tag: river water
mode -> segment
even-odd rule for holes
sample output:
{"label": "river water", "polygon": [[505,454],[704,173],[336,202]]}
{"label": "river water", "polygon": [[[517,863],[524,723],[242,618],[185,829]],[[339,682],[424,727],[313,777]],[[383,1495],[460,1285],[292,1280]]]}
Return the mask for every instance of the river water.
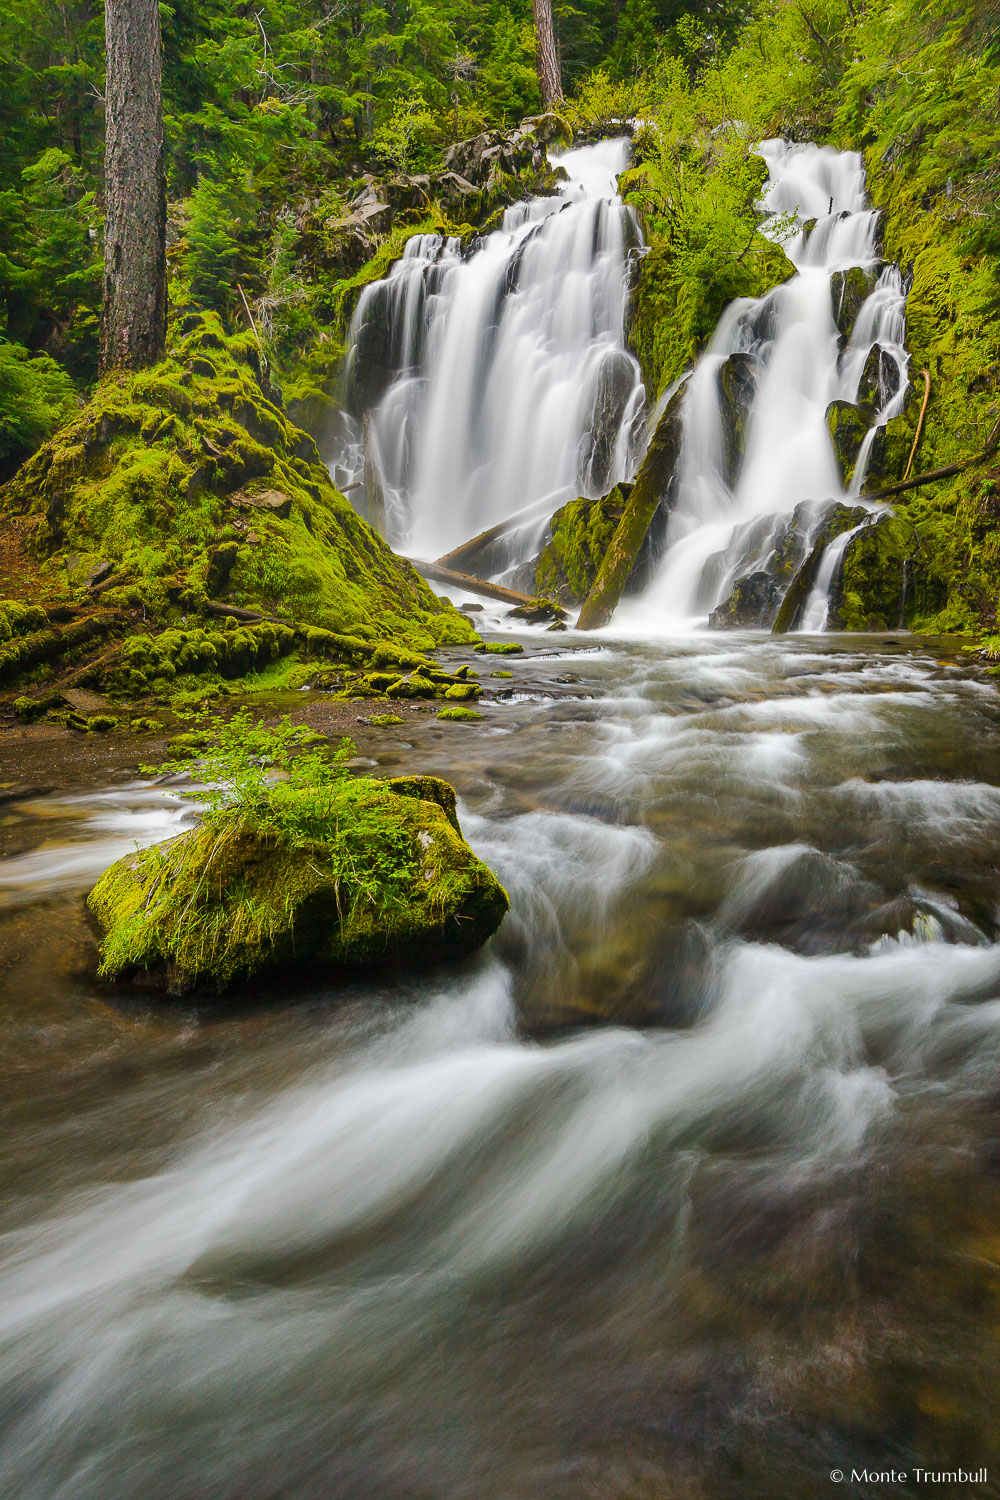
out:
{"label": "river water", "polygon": [[4,804],[0,899],[3,1233],[0,1239],[0,1493],[24,1500],[656,1500],[829,1495],[831,1469],[849,1474],[838,1494],[913,1493],[912,1487],[850,1481],[851,1468],[995,1464],[1000,1403],[996,1343],[1000,1193],[997,1111],[1000,1038],[1000,709],[994,684],[947,640],[694,636],[652,644],[535,633],[475,727],[415,715],[401,731],[358,728],[359,753],[378,771],[421,768],[455,781],[465,832],[507,883],[513,910],[494,942],[472,962],[416,977],[278,994],[225,1011],[166,1005],[100,988],[81,894],[122,847],[165,836],[193,815],[179,790],[128,771]]}

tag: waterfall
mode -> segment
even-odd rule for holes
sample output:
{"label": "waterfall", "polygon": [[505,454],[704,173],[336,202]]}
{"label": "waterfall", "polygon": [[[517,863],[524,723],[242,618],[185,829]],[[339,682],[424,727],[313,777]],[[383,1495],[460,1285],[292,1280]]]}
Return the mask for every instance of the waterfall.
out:
{"label": "waterfall", "polygon": [[[863,164],[859,154],[771,139],[758,147],[770,170],[762,202],[764,233],[779,240],[794,226],[784,248],[797,274],[760,299],[739,299],[726,309],[708,349],[688,380],[683,409],[683,439],[664,556],[642,600],[630,612],[646,626],[699,622],[729,594],[738,579],[769,570],[788,536],[791,518],[811,517],[805,547],[821,523],[826,506],[802,502],[846,501],[859,495],[878,432],[901,411],[906,398],[905,291],[898,267],[880,265],[877,244],[878,214],[867,204]],[[826,415],[833,402],[856,406],[868,426],[847,482],[841,472]],[[863,275],[863,298],[848,335],[837,326],[854,271]],[[815,577],[828,590],[847,541],[829,545]],[[812,628],[824,628],[826,594],[805,609]],[[734,405],[738,411],[739,443],[732,439]]]}
{"label": "waterfall", "polygon": [[352,322],[348,368],[349,403],[362,422],[368,463],[363,462],[361,421],[352,426],[333,467],[338,483],[379,488],[378,513],[391,543],[433,559],[484,529],[525,512],[526,528],[512,555],[527,557],[555,508],[578,495],[599,496],[633,471],[644,434],[645,395],[637,362],[625,347],[629,256],[642,242],[636,219],[617,194],[616,178],[627,162],[628,142],[617,139],[572,150],[553,160],[566,174],[557,195],[535,198],[506,210],[501,227],[464,248],[460,240],[417,234],[386,278],[365,288]]}

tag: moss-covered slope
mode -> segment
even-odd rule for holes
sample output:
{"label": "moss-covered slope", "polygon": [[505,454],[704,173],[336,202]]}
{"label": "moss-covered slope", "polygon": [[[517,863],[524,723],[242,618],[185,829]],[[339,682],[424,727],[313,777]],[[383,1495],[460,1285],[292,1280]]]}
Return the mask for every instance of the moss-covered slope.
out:
{"label": "moss-covered slope", "polygon": [[26,516],[31,549],[41,558],[54,593],[83,598],[99,591],[103,604],[141,608],[149,619],[212,612],[218,602],[369,639],[387,636],[424,649],[435,644],[475,639],[466,618],[432,594],[425,583],[376,536],[333,485],[311,438],[289,422],[251,336],[227,339],[216,316],[208,314],[185,317],[170,358],[148,372],[106,379],[82,413],[39,451],[0,493],[0,514]]}

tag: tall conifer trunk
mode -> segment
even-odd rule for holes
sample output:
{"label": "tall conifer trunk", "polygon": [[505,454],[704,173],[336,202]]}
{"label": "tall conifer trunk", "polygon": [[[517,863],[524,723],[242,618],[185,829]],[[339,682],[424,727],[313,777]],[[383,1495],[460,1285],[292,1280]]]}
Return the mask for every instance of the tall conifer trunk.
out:
{"label": "tall conifer trunk", "polygon": [[560,67],[554,32],[552,0],[533,0],[533,10],[536,46],[537,69],[541,88],[543,108],[547,110],[555,103],[563,99]]}
{"label": "tall conifer trunk", "polygon": [[164,357],[166,326],[165,200],[161,44],[158,0],[106,0],[106,72],[105,249],[101,342],[101,369],[141,369]]}

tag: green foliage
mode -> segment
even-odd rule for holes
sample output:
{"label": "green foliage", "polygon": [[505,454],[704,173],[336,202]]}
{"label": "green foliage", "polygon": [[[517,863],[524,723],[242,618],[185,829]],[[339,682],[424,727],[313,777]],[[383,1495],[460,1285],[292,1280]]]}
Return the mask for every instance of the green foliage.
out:
{"label": "green foliage", "polygon": [[738,296],[756,296],[791,276],[793,269],[780,247],[759,233],[757,206],[767,172],[744,128],[731,126],[716,133],[708,147],[678,130],[676,114],[664,112],[661,98],[655,124],[648,126],[643,161],[622,180],[628,197],[642,213],[652,242],[635,305],[631,338],[650,385],[657,392],[681,375],[710,337],[726,304]]}
{"label": "green foliage", "polygon": [[76,406],[76,393],[69,375],[54,361],[46,355],[31,356],[23,347],[0,338],[0,478],[5,477],[68,418]]}
{"label": "green foliage", "polygon": [[[244,709],[227,720],[216,716],[203,720],[198,733],[199,775],[208,785],[197,793],[206,827],[229,835],[248,832],[291,849],[305,848],[337,833],[337,881],[350,877],[353,891],[368,903],[392,904],[412,874],[412,844],[405,831],[379,816],[379,784],[355,777],[346,763],[356,754],[353,742],[345,737],[332,755],[325,754],[323,737],[285,717],[269,726]],[[158,772],[182,774],[190,770],[189,756],[156,766]]]}
{"label": "green foliage", "polygon": [[219,179],[202,177],[187,203],[188,224],[185,239],[175,252],[175,257],[187,281],[191,300],[195,305],[231,314],[238,305],[237,285],[242,285],[247,295],[253,296],[263,289],[265,280],[263,268],[268,242],[267,232],[260,224],[259,205],[246,172],[236,172]]}

